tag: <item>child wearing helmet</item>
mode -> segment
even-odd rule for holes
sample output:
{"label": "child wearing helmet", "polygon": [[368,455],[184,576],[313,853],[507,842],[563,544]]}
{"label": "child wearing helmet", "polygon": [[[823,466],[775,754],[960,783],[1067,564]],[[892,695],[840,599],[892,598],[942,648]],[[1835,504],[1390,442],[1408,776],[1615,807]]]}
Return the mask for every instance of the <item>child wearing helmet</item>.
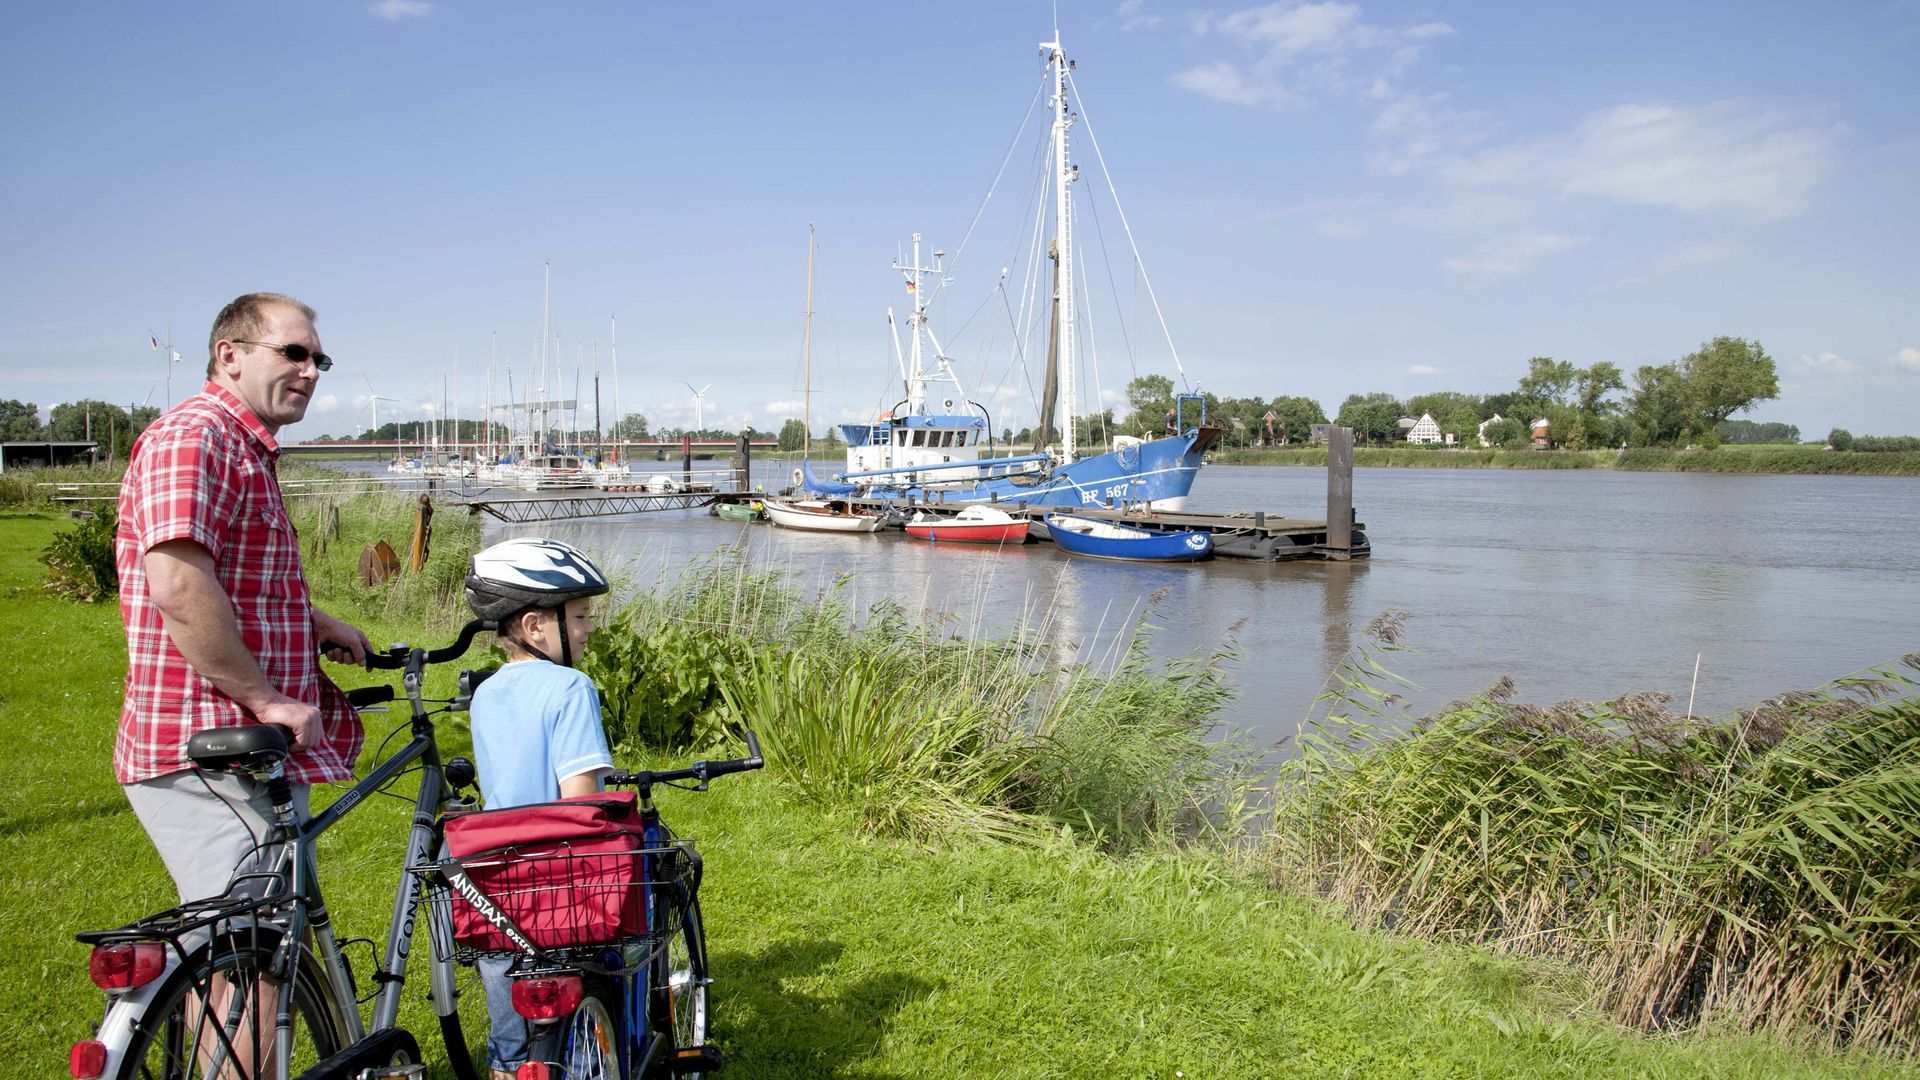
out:
{"label": "child wearing helmet", "polygon": [[[597,689],[589,678],[574,668],[594,627],[590,610],[592,598],[610,591],[606,578],[587,556],[566,543],[544,538],[517,538],[489,547],[474,556],[466,582],[466,597],[476,616],[498,623],[497,637],[510,659],[475,691],[469,712],[480,787],[490,810],[598,792],[612,762],[601,719]],[[528,1052],[527,1023],[513,1010],[508,975],[512,956],[483,956],[479,962],[492,1024],[489,1051],[493,1080],[510,1080]]]}

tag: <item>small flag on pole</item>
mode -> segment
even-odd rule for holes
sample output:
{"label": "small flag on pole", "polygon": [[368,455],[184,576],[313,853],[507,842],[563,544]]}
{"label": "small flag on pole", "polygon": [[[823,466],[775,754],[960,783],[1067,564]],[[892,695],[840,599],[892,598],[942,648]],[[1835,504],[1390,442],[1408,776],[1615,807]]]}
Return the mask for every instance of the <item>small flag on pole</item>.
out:
{"label": "small flag on pole", "polygon": [[155,336],[150,335],[150,344],[151,348],[156,350],[160,348],[160,344]]}
{"label": "small flag on pole", "polygon": [[176,364],[180,363],[182,359],[182,355],[177,350],[169,349],[171,356],[171,363]]}

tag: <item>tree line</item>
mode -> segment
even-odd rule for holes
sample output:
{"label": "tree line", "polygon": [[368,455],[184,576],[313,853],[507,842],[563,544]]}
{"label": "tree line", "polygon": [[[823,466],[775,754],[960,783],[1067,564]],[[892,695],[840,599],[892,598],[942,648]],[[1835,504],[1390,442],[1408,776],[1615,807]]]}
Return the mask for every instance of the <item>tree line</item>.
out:
{"label": "tree line", "polygon": [[[1386,392],[1357,393],[1347,396],[1331,422],[1353,430],[1357,440],[1383,444],[1406,439],[1402,419],[1432,415],[1443,436],[1452,434],[1455,444],[1478,445],[1483,422],[1488,443],[1509,447],[1530,446],[1533,421],[1546,420],[1553,445],[1576,449],[1630,446],[1717,445],[1724,442],[1798,441],[1797,426],[1731,420],[1732,415],[1779,396],[1775,364],[1759,342],[1721,335],[1671,363],[1639,366],[1630,377],[1611,361],[1599,361],[1584,368],[1548,357],[1533,357],[1513,390],[1483,395],[1449,390],[1434,391],[1403,399]],[[1329,422],[1319,403],[1305,397],[1223,398],[1204,393],[1210,421],[1228,431],[1228,442],[1282,444],[1306,441],[1313,425]],[[1159,434],[1174,403],[1172,381],[1159,375],[1133,379],[1126,390],[1132,410],[1122,430],[1130,434]]]}

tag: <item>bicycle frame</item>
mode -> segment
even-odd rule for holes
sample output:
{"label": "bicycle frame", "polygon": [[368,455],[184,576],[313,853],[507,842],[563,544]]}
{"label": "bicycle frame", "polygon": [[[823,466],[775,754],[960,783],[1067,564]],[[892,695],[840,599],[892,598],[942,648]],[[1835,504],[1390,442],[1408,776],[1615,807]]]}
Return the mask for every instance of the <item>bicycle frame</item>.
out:
{"label": "bicycle frame", "polygon": [[[275,759],[264,775],[275,802],[275,818],[263,846],[279,848],[273,867],[236,877],[224,897],[182,905],[117,930],[83,934],[79,939],[94,945],[157,940],[169,945],[161,973],[141,988],[114,996],[96,1037],[107,1049],[106,1075],[115,1075],[154,995],[206,940],[216,935],[216,928],[244,917],[282,935],[270,971],[289,986],[309,931],[336,1007],[346,1025],[345,1044],[396,1026],[401,993],[426,884],[407,868],[431,861],[435,826],[442,816],[449,791],[432,721],[421,692],[423,666],[463,655],[480,623],[463,628],[459,642],[433,654],[415,647],[405,657],[404,685],[411,708],[412,739],[318,814],[303,822],[294,822],[291,791],[284,778],[284,759]],[[417,762],[422,770],[383,955],[372,977],[377,985],[370,1024],[363,1023],[351,970],[332,925],[318,877],[317,838]],[[436,1015],[444,1016],[457,1007],[451,954],[432,969],[428,995]],[[279,1076],[286,1077],[292,1048],[292,994],[279,995],[274,1040]],[[239,1057],[225,1030],[217,1030],[222,1056]],[[266,886],[259,897],[245,895],[240,886],[251,881]],[[402,667],[397,649],[374,666]]]}

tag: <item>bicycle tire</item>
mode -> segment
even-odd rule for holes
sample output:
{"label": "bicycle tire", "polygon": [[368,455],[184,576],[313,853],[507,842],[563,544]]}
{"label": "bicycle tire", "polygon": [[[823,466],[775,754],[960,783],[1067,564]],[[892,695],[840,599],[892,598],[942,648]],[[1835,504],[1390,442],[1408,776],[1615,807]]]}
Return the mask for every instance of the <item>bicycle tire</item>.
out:
{"label": "bicycle tire", "polygon": [[[120,1080],[202,1080],[218,1062],[201,1058],[223,1051],[219,1034],[211,1030],[204,1015],[198,1025],[188,1022],[189,1002],[205,999],[194,990],[223,975],[237,997],[229,1000],[226,1012],[237,1020],[220,1026],[236,1047],[254,1042],[240,1028],[261,973],[269,967],[282,935],[275,929],[261,928],[218,937],[189,955],[133,1021],[133,1034],[116,1076]],[[300,950],[292,982],[294,1048],[288,1074],[305,1070],[345,1048],[350,1028],[330,990],[324,966],[305,945]],[[260,1034],[264,1043],[274,1037],[270,1026]],[[233,1068],[219,1074],[228,1078],[246,1070]]]}
{"label": "bicycle tire", "polygon": [[621,1060],[627,1055],[615,1016],[621,1015],[618,991],[608,980],[587,978],[581,1004],[565,1021],[553,1024],[536,1033],[529,1049],[529,1060],[549,1062],[560,1066],[555,1080],[626,1080]]}
{"label": "bicycle tire", "polygon": [[[454,994],[450,1011],[437,1016],[449,1067],[457,1080],[489,1080],[491,1072],[487,1046],[485,1018],[485,992],[476,968],[462,966],[456,963],[448,891],[444,885],[429,887],[424,901],[429,939],[429,964],[443,969]],[[471,1042],[461,1016],[464,1010],[481,1022],[472,1028],[481,1036]]]}
{"label": "bicycle tire", "polygon": [[[653,961],[653,996],[649,1004],[651,1025],[665,1037],[665,1053],[654,1058],[664,1070],[677,1051],[706,1045],[710,1026],[710,979],[700,906],[697,895],[688,895],[681,906],[680,924]],[[704,1072],[675,1072],[671,1075],[701,1077]]]}

